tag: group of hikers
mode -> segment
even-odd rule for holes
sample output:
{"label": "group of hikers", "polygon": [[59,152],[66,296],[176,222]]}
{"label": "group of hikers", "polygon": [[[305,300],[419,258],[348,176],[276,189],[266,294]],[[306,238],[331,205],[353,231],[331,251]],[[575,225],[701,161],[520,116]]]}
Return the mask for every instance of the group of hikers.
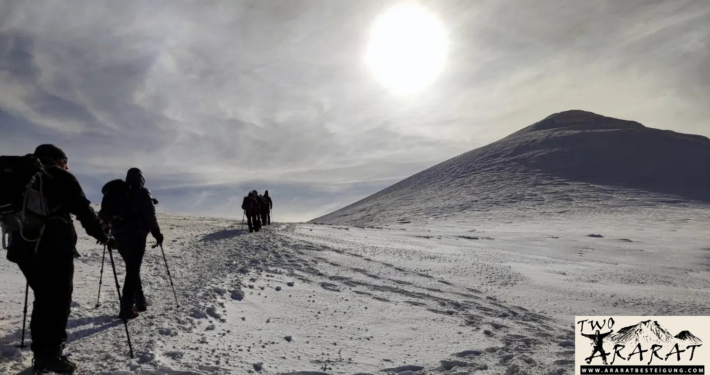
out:
{"label": "group of hikers", "polygon": [[[31,349],[34,355],[33,366],[35,374],[49,373],[70,374],[78,367],[63,353],[67,337],[66,331],[72,299],[74,267],[74,259],[81,256],[76,250],[77,234],[71,216],[75,216],[86,232],[104,246],[104,257],[107,248],[113,265],[112,250],[117,250],[125,262],[126,274],[120,298],[119,316],[128,330],[127,322],[148,309],[140,277],[140,269],[146,249],[148,233],[152,235],[162,249],[164,238],[157,220],[155,206],[158,202],[145,186],[145,177],[139,168],[130,168],[124,180],[112,180],[102,188],[103,196],[99,213],[95,212],[75,176],[68,171],[68,158],[64,151],[51,144],[37,146],[33,154],[23,156],[0,156],[0,213],[3,247],[7,248],[7,259],[17,264],[27,280],[27,288],[33,288],[34,298],[30,327],[32,340]],[[250,232],[270,223],[270,210],[272,203],[267,191],[262,197],[252,190],[244,200],[242,207],[248,218]],[[114,267],[117,292],[120,289]],[[25,295],[25,315],[27,311],[27,289]]]}
{"label": "group of hikers", "polygon": [[273,207],[273,203],[268,191],[267,189],[262,197],[256,190],[252,190],[248,195],[244,197],[241,208],[244,210],[244,214],[247,218],[247,222],[250,233],[255,231],[259,232],[263,225],[271,225],[271,211]]}

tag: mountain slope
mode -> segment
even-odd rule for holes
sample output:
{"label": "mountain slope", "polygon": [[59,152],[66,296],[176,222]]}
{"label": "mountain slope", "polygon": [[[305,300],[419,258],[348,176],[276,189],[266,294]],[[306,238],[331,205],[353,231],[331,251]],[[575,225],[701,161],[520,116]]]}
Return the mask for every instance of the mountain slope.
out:
{"label": "mountain slope", "polygon": [[649,346],[658,343],[670,343],[674,341],[674,337],[666,330],[655,321],[648,320],[639,323],[636,325],[623,328],[616,333],[608,337],[608,340],[611,341],[629,346],[634,346],[640,343],[645,346]]}
{"label": "mountain slope", "polygon": [[695,344],[702,344],[702,340],[695,336],[693,334],[686,330],[681,332],[677,335],[676,334],[675,338],[684,342],[687,342]]}
{"label": "mountain slope", "polygon": [[434,219],[457,215],[499,215],[508,211],[547,212],[574,209],[607,209],[654,205],[663,201],[710,202],[710,138],[649,128],[638,123],[606,117],[583,111],[573,110],[552,115],[501,140],[453,158],[417,174],[347,207],[313,220],[317,223],[368,224],[386,222]]}

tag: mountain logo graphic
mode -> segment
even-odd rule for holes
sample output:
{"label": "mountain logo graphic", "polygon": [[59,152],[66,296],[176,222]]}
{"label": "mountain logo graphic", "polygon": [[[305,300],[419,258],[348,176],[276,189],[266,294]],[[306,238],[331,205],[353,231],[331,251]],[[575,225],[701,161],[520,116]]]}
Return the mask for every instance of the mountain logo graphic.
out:
{"label": "mountain logo graphic", "polygon": [[[591,355],[584,360],[590,365],[595,359],[600,358],[604,365],[614,364],[617,360],[630,361],[634,359],[644,362],[644,357],[648,359],[648,366],[656,359],[665,362],[675,358],[678,362],[684,356],[692,361],[696,348],[702,346],[702,340],[686,329],[674,336],[656,321],[650,320],[642,321],[635,325],[624,327],[615,332],[612,328],[614,320],[610,318],[607,332],[600,332],[604,325],[596,324],[596,332],[587,334],[582,332],[582,336],[590,340],[593,347]],[[612,356],[611,363],[607,363],[608,356]],[[586,321],[581,321],[583,328]],[[609,353],[606,349],[613,348]],[[589,325],[595,326],[591,321]]]}

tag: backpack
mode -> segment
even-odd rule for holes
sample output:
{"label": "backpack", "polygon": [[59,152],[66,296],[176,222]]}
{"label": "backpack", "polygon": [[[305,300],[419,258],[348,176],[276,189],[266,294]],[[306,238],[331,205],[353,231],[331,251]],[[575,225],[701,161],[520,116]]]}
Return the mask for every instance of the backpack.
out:
{"label": "backpack", "polygon": [[252,197],[251,196],[247,196],[244,200],[242,207],[246,212],[247,214],[251,214],[258,213],[259,211],[259,206],[256,200]]}
{"label": "backpack", "polygon": [[104,185],[102,189],[103,197],[101,203],[101,207],[98,215],[102,222],[107,226],[124,218],[129,196],[129,189],[128,184],[124,181],[119,179],[117,180],[113,180]]}
{"label": "backpack", "polygon": [[5,233],[18,233],[26,242],[37,242],[37,247],[44,230],[44,225],[51,212],[44,193],[45,180],[50,178],[39,159],[30,154],[23,156],[0,156],[0,224],[2,228],[3,247],[8,248],[5,239]]}

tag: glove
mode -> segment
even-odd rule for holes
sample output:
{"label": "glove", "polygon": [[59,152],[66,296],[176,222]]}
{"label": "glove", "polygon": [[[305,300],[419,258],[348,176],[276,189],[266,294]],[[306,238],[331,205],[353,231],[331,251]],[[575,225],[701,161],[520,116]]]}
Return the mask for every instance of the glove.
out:
{"label": "glove", "polygon": [[117,249],[117,246],[115,238],[111,237],[109,237],[108,241],[104,244],[110,249],[108,250],[112,250]]}
{"label": "glove", "polygon": [[153,235],[153,236],[156,240],[157,241],[157,245],[161,245],[162,244],[164,240],[164,236],[159,232],[154,234]]}

